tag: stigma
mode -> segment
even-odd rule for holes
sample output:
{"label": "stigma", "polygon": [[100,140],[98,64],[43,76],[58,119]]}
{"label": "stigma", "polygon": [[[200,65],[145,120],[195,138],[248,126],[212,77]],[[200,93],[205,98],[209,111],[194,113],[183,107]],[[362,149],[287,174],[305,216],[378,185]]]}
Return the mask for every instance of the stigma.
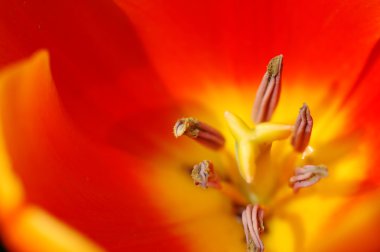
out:
{"label": "stigma", "polygon": [[225,118],[232,134],[235,139],[236,153],[240,174],[247,183],[252,183],[256,172],[256,163],[261,154],[267,150],[267,146],[276,140],[280,140],[288,138],[292,132],[293,126],[284,124],[262,123],[249,127],[242,119],[230,112],[225,112]]}

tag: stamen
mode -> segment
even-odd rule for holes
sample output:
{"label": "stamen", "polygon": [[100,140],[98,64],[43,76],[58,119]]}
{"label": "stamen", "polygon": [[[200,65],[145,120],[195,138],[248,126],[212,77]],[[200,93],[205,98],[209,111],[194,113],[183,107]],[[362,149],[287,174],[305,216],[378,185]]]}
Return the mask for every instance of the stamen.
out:
{"label": "stamen", "polygon": [[204,123],[197,120],[197,119],[189,117],[190,118],[184,118],[177,120],[174,126],[174,136],[177,138],[183,135],[185,135],[191,138],[204,145],[213,149],[219,149],[223,147],[225,142],[225,139],[221,133],[212,127]]}
{"label": "stamen", "polygon": [[318,166],[312,165],[307,165],[301,168],[297,168],[295,171],[295,175],[289,179],[289,183],[292,188],[293,188],[294,192],[296,192],[301,188],[309,187],[317,183],[320,179],[328,176],[328,172],[327,167],[326,167],[322,165]]}
{"label": "stamen", "polygon": [[260,234],[263,233],[264,229],[263,221],[264,213],[263,209],[256,204],[253,207],[250,203],[242,213],[242,221],[246,238],[247,245],[248,251],[264,251],[264,246],[260,238]]}
{"label": "stamen", "polygon": [[268,64],[266,73],[264,75],[257,92],[253,108],[252,117],[254,122],[257,123],[266,122],[270,120],[279,100],[281,88],[282,61],[283,57],[284,56],[280,55],[270,60],[269,64]]}
{"label": "stamen", "polygon": [[194,166],[191,175],[194,181],[194,184],[201,187],[205,189],[209,187],[219,190],[221,192],[229,198],[235,203],[242,206],[247,204],[248,202],[247,200],[235,186],[230,184],[227,182],[221,180],[217,175],[214,169],[214,166],[212,162],[207,160],[205,160],[195,165]]}
{"label": "stamen", "polygon": [[219,180],[214,170],[214,166],[213,165],[210,161],[206,160],[204,160],[198,164],[194,165],[191,175],[194,181],[194,184],[203,188],[207,188],[209,186],[216,188],[220,188]]}
{"label": "stamen", "polygon": [[308,145],[310,140],[313,124],[313,120],[311,116],[310,111],[307,105],[304,103],[300,110],[300,111],[295,124],[294,131],[292,136],[291,143],[293,146],[295,151],[302,153]]}

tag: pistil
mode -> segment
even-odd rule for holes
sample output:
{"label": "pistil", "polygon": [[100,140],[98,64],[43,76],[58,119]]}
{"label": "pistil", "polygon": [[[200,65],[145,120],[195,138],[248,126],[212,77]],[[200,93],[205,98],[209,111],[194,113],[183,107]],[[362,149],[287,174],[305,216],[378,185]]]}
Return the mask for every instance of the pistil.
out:
{"label": "pistil", "polygon": [[194,118],[188,117],[190,118],[184,118],[180,119],[175,123],[173,131],[174,131],[174,136],[177,138],[183,135],[185,135],[210,148],[215,149],[219,149],[223,147],[225,142],[225,138],[223,136],[219,131],[208,125]]}
{"label": "pistil", "polygon": [[256,163],[260,155],[264,152],[268,150],[268,146],[274,141],[288,138],[290,135],[293,128],[292,126],[288,125],[269,123],[262,123],[255,125],[257,126],[249,127],[242,119],[230,112],[226,111],[225,113],[225,117],[232,134],[234,136],[236,143],[236,153],[238,162],[239,170],[242,176],[247,183],[251,183],[253,182],[256,169]]}

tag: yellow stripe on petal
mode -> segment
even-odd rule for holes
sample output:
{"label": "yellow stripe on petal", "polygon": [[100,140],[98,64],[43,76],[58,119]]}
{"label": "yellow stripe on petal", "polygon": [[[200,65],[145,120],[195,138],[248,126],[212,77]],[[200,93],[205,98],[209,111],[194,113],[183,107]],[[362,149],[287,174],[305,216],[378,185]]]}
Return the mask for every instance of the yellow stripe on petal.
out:
{"label": "yellow stripe on petal", "polygon": [[161,167],[156,170],[152,170],[150,174],[151,178],[145,187],[149,189],[152,200],[162,212],[167,227],[177,237],[183,241],[188,251],[222,251],[227,252],[244,251],[245,247],[243,230],[233,214],[233,210],[227,197],[218,191],[210,188],[206,190],[194,186],[192,179],[188,173],[169,161],[160,160]]}
{"label": "yellow stripe on petal", "polygon": [[101,252],[105,250],[83,235],[54,217],[44,210],[35,206],[30,206],[25,209],[21,210],[19,214],[14,218],[11,224],[5,229],[7,240],[11,246],[21,251],[40,252],[72,252],[76,251],[85,252]]}
{"label": "yellow stripe on petal", "polygon": [[[8,155],[7,147],[7,143],[5,139],[4,124],[7,120],[7,110],[9,100],[15,98],[8,92],[20,79],[29,78],[25,82],[25,87],[18,102],[30,103],[27,97],[22,97],[23,94],[27,94],[28,89],[40,88],[30,84],[35,80],[42,85],[49,82],[42,78],[51,78],[50,75],[40,75],[41,71],[50,73],[49,64],[49,56],[47,51],[39,51],[30,58],[3,69],[0,73],[0,123],[0,155],[0,224],[4,240],[9,248],[16,251],[31,252],[101,252],[105,250],[78,231],[54,217],[44,210],[37,206],[31,206],[24,197],[25,191],[21,181],[17,175],[13,170],[12,163]],[[38,100],[42,97],[31,97]],[[23,119],[28,122],[28,117]]]}
{"label": "yellow stripe on petal", "polygon": [[[0,189],[0,220],[2,221],[16,209],[21,205],[24,199],[24,194],[22,188],[21,182],[14,174],[11,169],[11,165],[6,153],[2,139],[0,137],[0,174],[1,178]],[[1,130],[1,124],[0,126],[0,132]]]}
{"label": "yellow stripe on petal", "polygon": [[[21,182],[11,169],[12,165],[9,159],[5,142],[4,141],[4,137],[0,137],[0,220],[3,221],[14,211],[21,206],[24,200],[24,194]],[[6,99],[4,90],[8,86],[3,84],[11,80],[13,75],[18,71],[20,66],[26,70],[24,62],[21,62],[2,70],[0,73],[0,116],[1,120],[4,120],[3,115],[4,117],[3,109],[7,106],[4,106],[4,102]],[[47,52],[41,52],[32,58],[33,63],[39,60],[43,57],[47,57]],[[0,136],[4,136],[2,124],[0,122]]]}
{"label": "yellow stripe on petal", "polygon": [[[11,215],[15,210],[23,204],[24,198],[24,194],[21,182],[14,172],[12,170],[12,164],[8,156],[7,147],[5,141],[4,134],[3,123],[0,123],[0,220],[3,221],[7,219],[7,216]],[[6,111],[7,107],[6,102],[10,99],[8,89],[14,81],[15,77],[19,78],[23,78],[23,73],[33,74],[33,71],[37,68],[48,67],[48,53],[45,51],[40,51],[34,55],[29,59],[27,59],[3,69],[0,73],[0,121],[6,121]]]}

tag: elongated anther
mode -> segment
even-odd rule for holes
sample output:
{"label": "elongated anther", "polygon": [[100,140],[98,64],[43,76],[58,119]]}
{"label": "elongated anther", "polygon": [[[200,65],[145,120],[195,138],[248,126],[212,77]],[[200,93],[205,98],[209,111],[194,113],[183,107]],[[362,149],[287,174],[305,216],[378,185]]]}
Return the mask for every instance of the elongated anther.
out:
{"label": "elongated anther", "polygon": [[295,170],[295,175],[289,179],[289,185],[293,188],[294,192],[297,192],[300,188],[304,188],[309,187],[317,183],[320,179],[328,176],[328,172],[327,167],[326,167],[322,165],[317,166],[313,165],[307,165],[302,167]]}
{"label": "elongated anther", "polygon": [[264,229],[263,221],[264,213],[263,209],[258,206],[257,204],[253,205],[249,204],[246,208],[242,213],[242,220],[244,231],[246,237],[247,249],[249,251],[264,251],[264,246],[260,238],[260,234],[263,233]]}
{"label": "elongated anther", "polygon": [[305,150],[309,143],[312,131],[313,124],[313,120],[311,116],[310,111],[307,105],[305,104],[304,103],[300,110],[299,114],[295,123],[294,129],[291,140],[291,143],[295,151],[302,153]]}
{"label": "elongated anther", "polygon": [[274,112],[279,100],[281,89],[281,82],[283,55],[279,55],[271,59],[267,67],[267,70],[263,77],[259,87],[257,91],[252,113],[253,122],[258,123],[270,121],[271,117]]}
{"label": "elongated anther", "polygon": [[174,131],[174,136],[177,138],[183,135],[185,135],[191,138],[204,145],[213,149],[219,149],[223,147],[225,142],[225,138],[223,136],[219,131],[208,125],[202,122],[201,122],[194,118],[188,117],[190,118],[184,118],[180,119],[175,123],[173,131]]}

